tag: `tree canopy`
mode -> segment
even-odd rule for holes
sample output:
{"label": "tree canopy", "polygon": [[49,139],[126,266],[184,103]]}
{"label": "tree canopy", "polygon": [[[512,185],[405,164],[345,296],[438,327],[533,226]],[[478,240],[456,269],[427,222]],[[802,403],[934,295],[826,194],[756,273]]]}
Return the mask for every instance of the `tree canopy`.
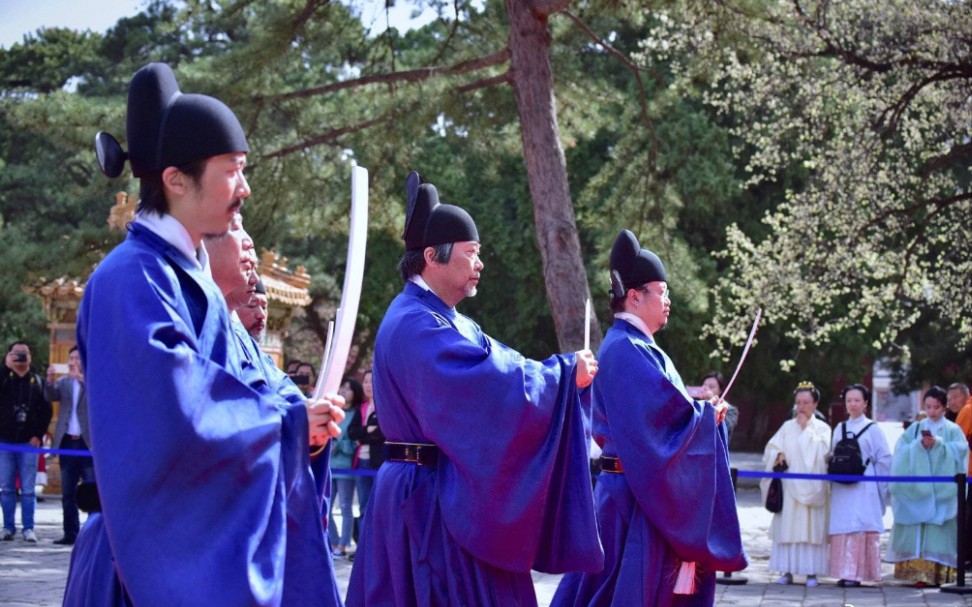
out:
{"label": "tree canopy", "polygon": [[[682,20],[665,20],[645,42],[648,55],[696,57],[679,65],[680,86],[696,87],[704,79],[706,102],[727,118],[750,185],[772,183],[795,168],[806,174],[800,183],[785,188],[782,203],[762,218],[768,229],[758,237],[736,223],[729,226],[724,257],[727,269],[713,319],[706,329],[724,344],[738,341],[742,312],[762,305],[771,321],[801,348],[818,347],[851,334],[868,335],[875,353],[907,345],[907,330],[929,314],[957,333],[960,346],[972,343],[972,303],[967,280],[972,264],[965,230],[972,207],[969,166],[972,159],[972,53],[972,6],[967,2],[806,1],[757,3],[726,0]],[[794,363],[789,356],[781,361],[785,369]]]}
{"label": "tree canopy", "polygon": [[[320,0],[192,0],[176,3],[157,0],[103,34],[45,29],[0,53],[0,259],[8,278],[0,287],[0,336],[46,342],[43,312],[21,288],[64,275],[83,279],[119,238],[104,226],[115,190],[137,191],[131,178],[108,180],[97,172],[90,139],[104,129],[123,139],[126,89],[131,73],[150,60],[171,63],[184,90],[217,95],[238,113],[251,144],[248,177],[254,193],[243,211],[258,248],[275,249],[313,274],[313,303],[298,315],[289,344],[291,356],[314,360],[340,293],[347,230],[349,164],[369,167],[371,207],[365,281],[357,338],[365,362],[386,305],[402,287],[393,266],[402,252],[405,175],[414,168],[436,184],[444,201],[464,205],[479,224],[486,268],[479,296],[460,304],[486,331],[532,357],[579,346],[584,296],[591,293],[602,326],[607,327],[607,256],[618,230],[630,227],[667,265],[674,299],[671,323],[659,337],[689,383],[735,358],[757,306],[767,320],[733,398],[769,404],[787,399],[796,381],[808,377],[829,386],[866,377],[874,358],[906,348],[935,365],[914,364],[911,382],[963,375],[972,334],[966,283],[971,262],[961,229],[969,215],[970,106],[969,3],[822,2],[598,0],[585,2],[531,0],[532,14],[510,16],[510,2],[417,1],[440,12],[437,20],[417,30],[373,33],[361,23],[355,3]],[[545,93],[518,77],[516,44],[534,44],[550,67],[544,113],[524,113],[525,98]],[[511,21],[534,39],[516,43]],[[573,255],[577,266],[554,266]]]}

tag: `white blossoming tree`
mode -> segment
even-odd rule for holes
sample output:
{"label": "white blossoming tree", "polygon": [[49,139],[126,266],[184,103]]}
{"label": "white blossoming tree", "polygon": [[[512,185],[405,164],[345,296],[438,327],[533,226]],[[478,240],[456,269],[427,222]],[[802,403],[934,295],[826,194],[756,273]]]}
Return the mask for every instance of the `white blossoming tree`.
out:
{"label": "white blossoming tree", "polygon": [[927,313],[957,328],[963,345],[972,341],[972,302],[968,282],[972,272],[972,252],[967,235],[972,209],[969,167],[972,160],[972,1],[878,0],[755,2],[727,0],[659,19],[655,32],[645,43],[646,60],[694,55],[693,62],[677,65],[682,84],[707,82],[706,101],[719,109],[733,125],[739,157],[747,158],[750,185],[776,180],[781,171],[801,167],[809,176],[802,186],[789,189],[778,207],[764,218],[770,236],[757,241],[732,224],[727,229],[727,247],[721,254],[730,267],[707,332],[718,339],[722,352],[744,340],[748,312],[757,307],[803,350],[851,333],[875,335],[874,350],[884,349]]}

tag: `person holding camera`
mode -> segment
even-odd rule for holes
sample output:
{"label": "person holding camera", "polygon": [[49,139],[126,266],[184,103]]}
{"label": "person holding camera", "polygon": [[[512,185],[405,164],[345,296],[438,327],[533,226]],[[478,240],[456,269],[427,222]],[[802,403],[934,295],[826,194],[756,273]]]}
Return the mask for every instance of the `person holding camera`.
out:
{"label": "person holding camera", "polygon": [[31,356],[29,347],[25,342],[17,341],[10,345],[7,352],[0,391],[0,467],[0,502],[3,514],[3,541],[13,540],[16,534],[15,517],[17,501],[16,479],[19,475],[21,486],[20,495],[23,537],[26,542],[37,543],[37,537],[34,528],[34,514],[36,502],[35,487],[39,453],[14,450],[19,447],[40,447],[52,416],[52,407],[45,398],[43,380],[31,367]]}
{"label": "person holding camera", "polygon": [[[88,421],[88,410],[83,371],[77,346],[70,348],[68,360],[68,375],[56,379],[54,365],[48,368],[45,395],[49,401],[59,401],[60,405],[53,445],[60,449],[89,451],[91,443]],[[61,479],[63,524],[64,536],[53,543],[61,545],[73,545],[80,530],[80,517],[76,498],[79,482],[95,482],[93,461],[91,457],[81,456],[59,455]]]}
{"label": "person holding camera", "polygon": [[292,381],[308,397],[312,396],[315,390],[315,373],[312,365],[301,361],[296,367],[294,372],[291,376]]}

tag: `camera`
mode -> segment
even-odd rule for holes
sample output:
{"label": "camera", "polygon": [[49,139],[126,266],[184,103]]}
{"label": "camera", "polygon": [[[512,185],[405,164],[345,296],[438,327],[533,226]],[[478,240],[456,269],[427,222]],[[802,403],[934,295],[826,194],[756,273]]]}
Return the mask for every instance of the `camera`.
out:
{"label": "camera", "polygon": [[296,385],[303,386],[310,384],[310,377],[306,375],[295,375],[291,377],[293,381]]}
{"label": "camera", "polygon": [[14,352],[14,356],[13,358],[15,362],[19,363],[23,363],[27,362],[28,356],[26,352],[22,351]]}

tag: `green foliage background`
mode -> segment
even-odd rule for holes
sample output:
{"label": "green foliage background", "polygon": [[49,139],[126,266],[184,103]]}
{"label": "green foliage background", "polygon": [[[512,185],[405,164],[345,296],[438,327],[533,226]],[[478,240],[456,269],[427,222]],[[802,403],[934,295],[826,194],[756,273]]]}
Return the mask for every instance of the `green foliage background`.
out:
{"label": "green foliage background", "polygon": [[[444,201],[464,205],[476,219],[483,239],[485,270],[479,296],[460,305],[492,335],[532,357],[547,357],[558,343],[546,298],[512,89],[504,85],[461,91],[461,86],[502,72],[501,66],[479,72],[338,88],[345,81],[431,66],[453,65],[503,49],[507,35],[503,2],[485,1],[482,12],[464,3],[423,29],[370,35],[356,18],[356,7],[334,2],[191,0],[177,5],[157,0],[135,17],[123,19],[104,35],[56,29],[42,30],[0,53],[0,235],[0,339],[28,339],[39,367],[46,364],[47,329],[40,301],[22,289],[62,276],[83,279],[122,236],[108,231],[105,221],[116,190],[137,193],[137,184],[126,177],[108,181],[98,172],[90,143],[96,130],[108,130],[123,140],[126,86],[132,72],[148,61],[167,61],[176,70],[182,90],[216,95],[237,111],[251,141],[249,180],[254,193],[243,210],[247,227],[260,249],[273,249],[311,272],[313,303],[296,316],[287,351],[292,358],[317,359],[325,325],[339,298],[345,256],[350,163],[366,166],[371,175],[369,244],[358,334],[364,363],[385,308],[402,286],[394,267],[401,252],[405,175],[415,168],[436,185]],[[717,64],[687,73],[691,55],[642,56],[642,48],[664,15],[698,19],[708,11],[707,4],[597,1],[571,7],[579,21],[630,63],[620,60],[564,14],[551,19],[558,116],[580,237],[596,311],[604,330],[609,326],[607,256],[618,230],[629,227],[667,263],[674,297],[671,324],[659,337],[689,385],[713,367],[730,374],[739,351],[722,347],[701,328],[712,319],[715,302],[728,297],[729,259],[715,254],[727,247],[726,227],[733,223],[754,242],[773,235],[763,218],[780,206],[788,192],[803,190],[810,176],[805,163],[783,158],[771,179],[753,182],[749,169],[756,149],[737,135],[748,116],[714,109],[706,97],[719,76]],[[765,325],[731,400],[749,404],[753,412],[789,406],[791,387],[804,378],[822,385],[826,404],[844,383],[864,380],[880,350],[872,347],[878,329],[843,335],[818,348],[802,348],[780,326]],[[948,326],[933,315],[908,338],[929,364],[912,365],[911,385],[969,376],[968,353],[953,340],[928,337],[948,333]],[[752,40],[725,30],[718,40],[750,58],[761,53]],[[737,433],[740,446],[761,447],[759,436]],[[294,94],[330,85],[322,94]],[[788,372],[780,370],[780,360],[794,361]],[[738,319],[748,325],[751,309]]]}

